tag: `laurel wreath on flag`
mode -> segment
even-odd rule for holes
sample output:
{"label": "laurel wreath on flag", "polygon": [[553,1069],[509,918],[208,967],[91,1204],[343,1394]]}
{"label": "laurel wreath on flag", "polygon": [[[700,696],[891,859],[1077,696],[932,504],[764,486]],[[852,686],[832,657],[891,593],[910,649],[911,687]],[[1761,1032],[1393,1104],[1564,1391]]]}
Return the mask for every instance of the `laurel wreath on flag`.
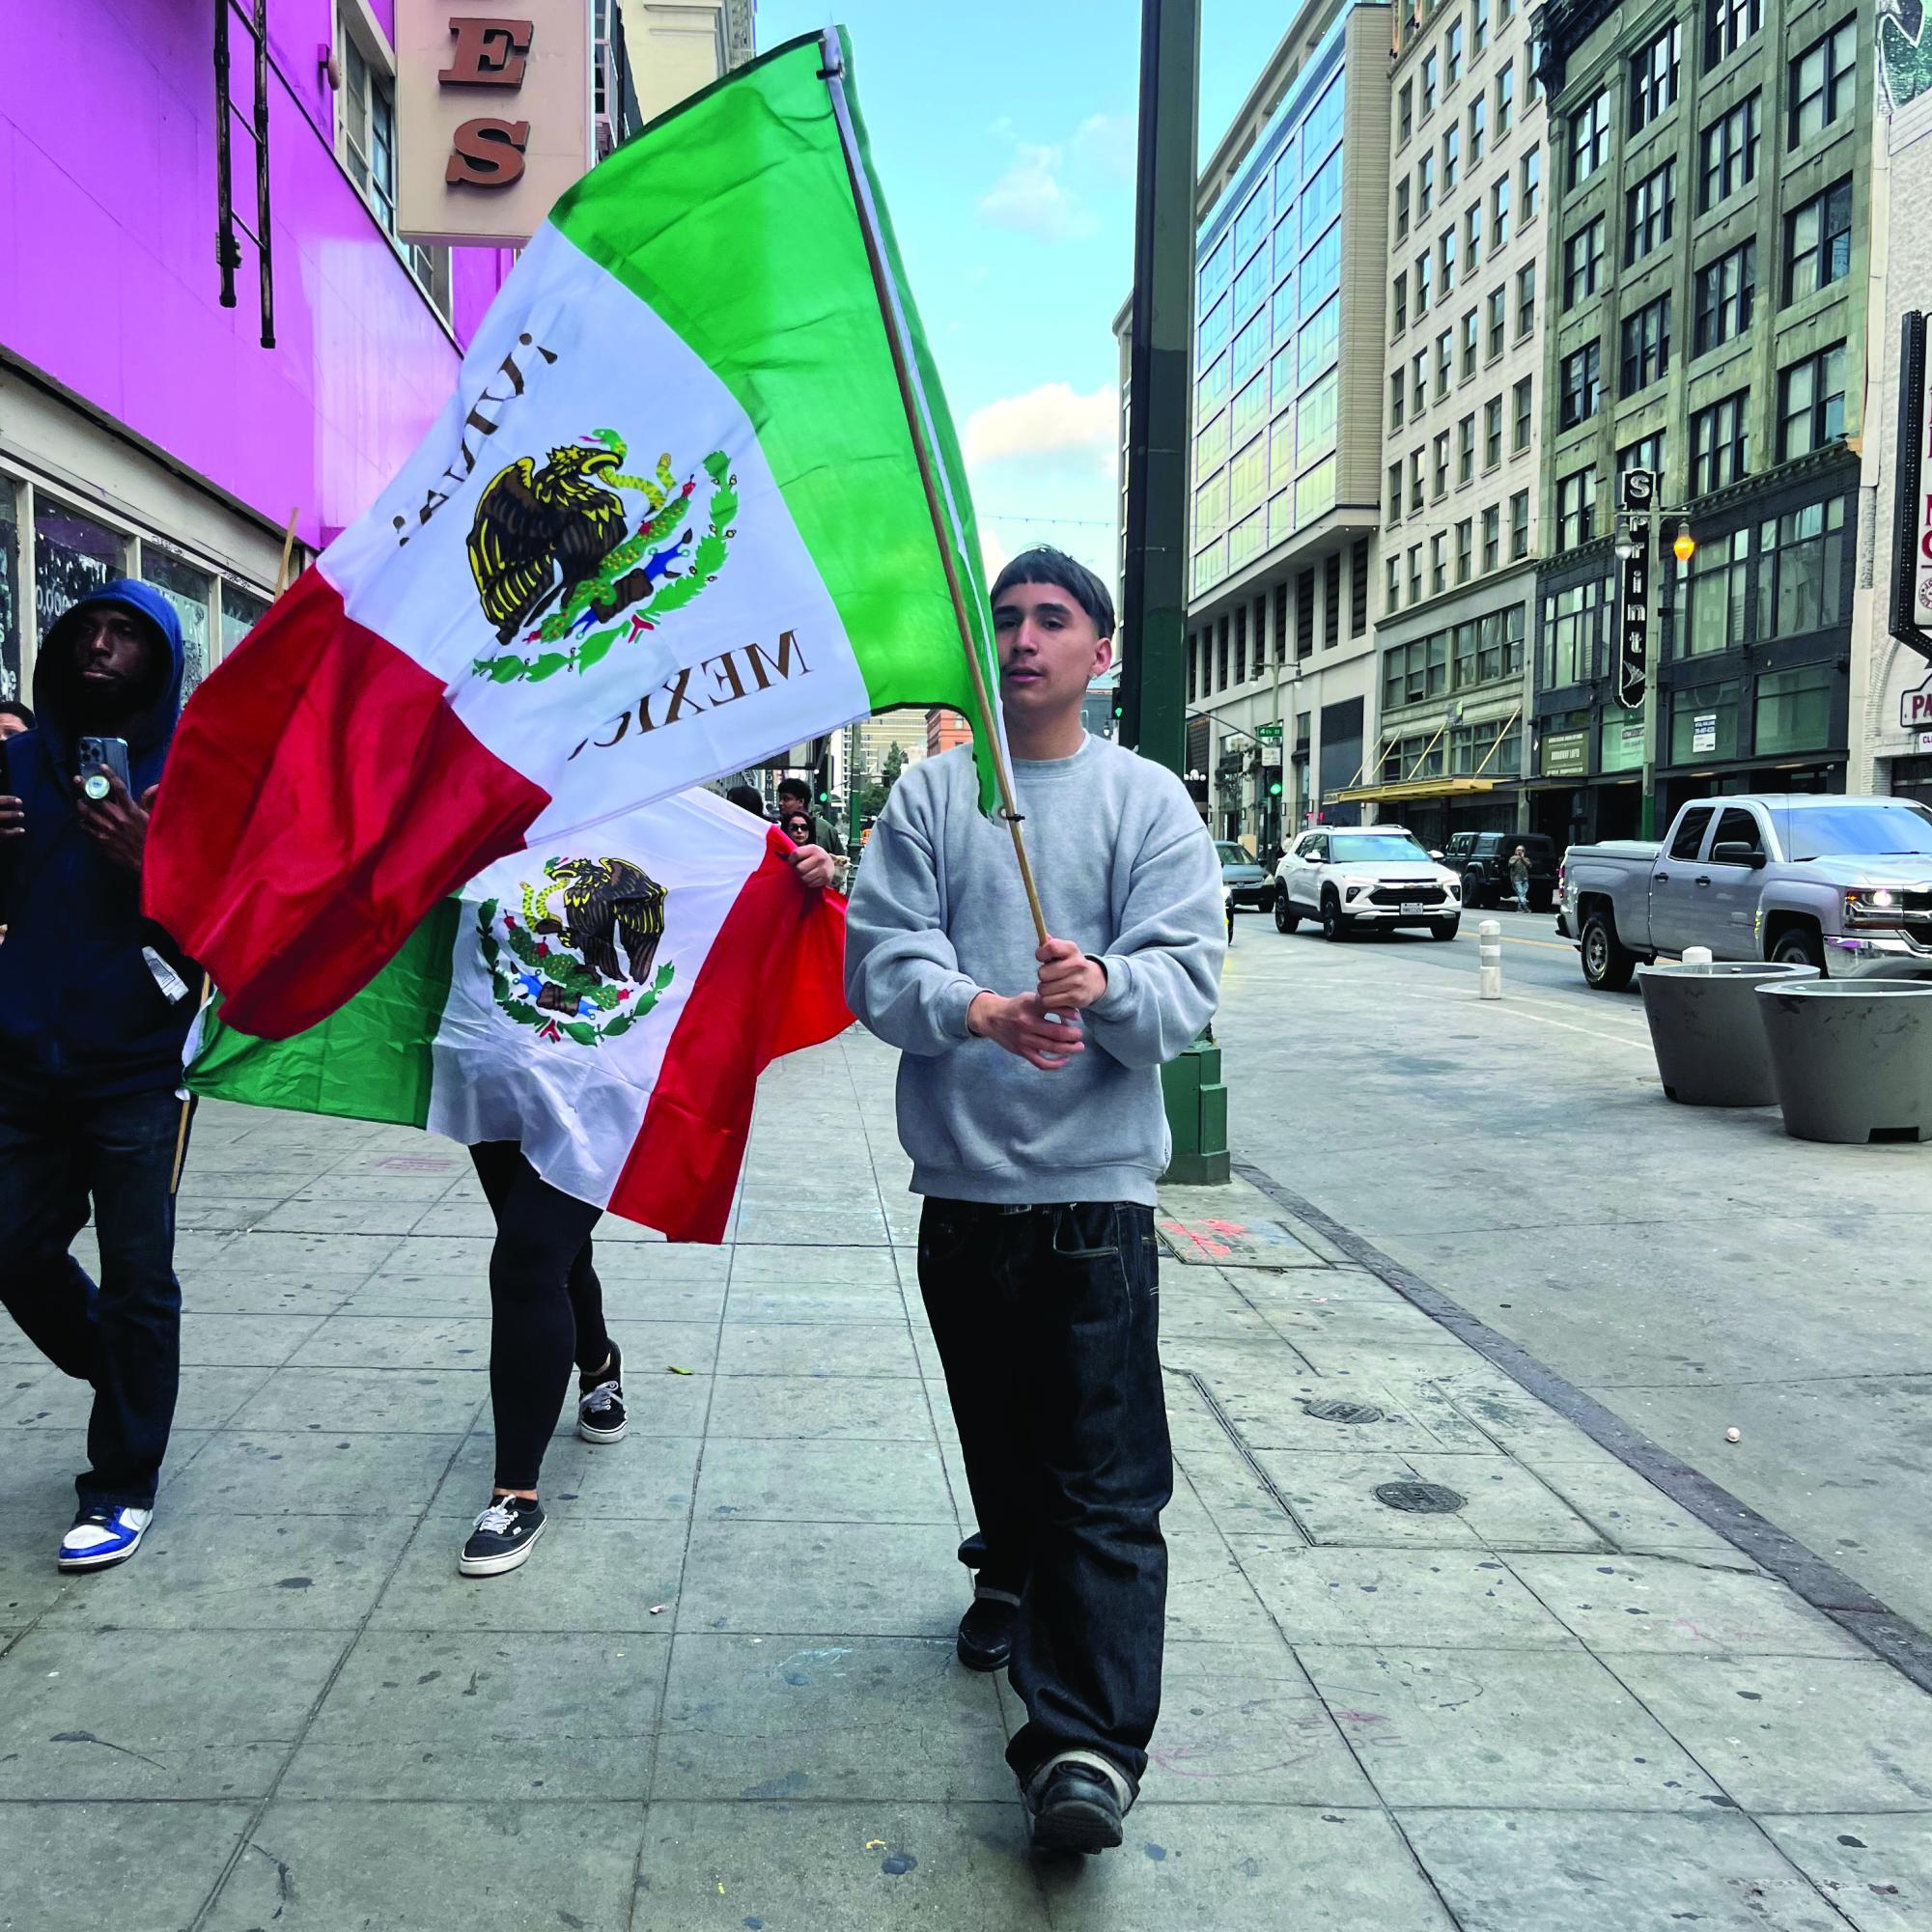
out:
{"label": "laurel wreath on flag", "polygon": [[[572,952],[552,947],[506,916],[501,940],[496,932],[500,902],[493,899],[481,905],[477,919],[482,955],[494,983],[496,1003],[514,1022],[539,1028],[540,1037],[568,1037],[578,1045],[593,1046],[621,1036],[649,1013],[676,977],[674,962],[659,966],[650,986],[634,990],[612,984]],[[518,973],[509,962],[561,990],[580,1006],[587,1000],[600,1017],[564,1017],[516,994]]]}
{"label": "laurel wreath on flag", "polygon": [[[567,648],[523,656],[511,651],[473,660],[472,671],[496,683],[541,682],[566,670],[581,673],[598,663],[615,645],[656,626],[658,621],[692,602],[716,577],[728,557],[740,498],[726,453],[714,450],[702,464],[713,485],[708,523],[683,574],[661,577],[650,594],[626,607],[618,622],[586,635]],[[546,619],[534,635],[546,642],[560,642],[599,596],[607,597],[626,574],[652,555],[687,513],[688,484],[685,492],[674,494],[647,523],[605,554],[595,574],[575,586],[561,608]]]}

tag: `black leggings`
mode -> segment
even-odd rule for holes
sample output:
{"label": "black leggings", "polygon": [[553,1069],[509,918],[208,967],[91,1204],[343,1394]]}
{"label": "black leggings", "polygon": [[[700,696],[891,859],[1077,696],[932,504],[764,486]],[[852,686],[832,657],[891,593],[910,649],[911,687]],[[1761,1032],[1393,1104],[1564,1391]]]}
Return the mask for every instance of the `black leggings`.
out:
{"label": "black leggings", "polygon": [[492,1313],[490,1378],[496,1435],[495,1485],[500,1489],[536,1489],[546,1447],[561,1412],[573,1360],[586,1372],[602,1367],[611,1355],[590,1236],[602,1211],[556,1190],[539,1176],[515,1141],[472,1145],[471,1157],[497,1224],[489,1275]]}

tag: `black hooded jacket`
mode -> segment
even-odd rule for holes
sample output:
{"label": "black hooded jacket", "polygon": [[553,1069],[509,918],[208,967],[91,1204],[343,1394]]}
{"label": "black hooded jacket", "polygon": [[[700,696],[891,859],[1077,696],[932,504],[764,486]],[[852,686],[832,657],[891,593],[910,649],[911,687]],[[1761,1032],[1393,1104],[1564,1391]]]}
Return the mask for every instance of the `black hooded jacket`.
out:
{"label": "black hooded jacket", "polygon": [[[24,834],[0,841],[0,923],[8,928],[0,949],[0,1087],[48,1099],[98,1098],[179,1084],[182,1044],[198,1004],[200,975],[156,925],[140,915],[140,876],[107,858],[81,828],[73,787],[79,731],[72,640],[79,610],[106,602],[124,606],[146,623],[166,647],[165,666],[145,707],[120,730],[127,740],[133,797],[159,781],[180,710],[183,657],[179,618],[166,598],[146,582],[125,578],[109,584],[54,623],[38,656],[34,685],[35,727],[0,742],[4,791],[22,799]],[[151,946],[188,986],[188,995],[170,1003],[142,955]]]}

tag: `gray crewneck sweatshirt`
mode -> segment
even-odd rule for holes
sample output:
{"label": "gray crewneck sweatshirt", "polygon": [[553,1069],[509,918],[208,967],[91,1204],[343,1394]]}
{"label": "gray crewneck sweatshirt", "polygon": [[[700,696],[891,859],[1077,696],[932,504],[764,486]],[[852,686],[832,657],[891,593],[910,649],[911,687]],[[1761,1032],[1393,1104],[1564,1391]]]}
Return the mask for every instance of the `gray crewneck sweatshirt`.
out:
{"label": "gray crewneck sweatshirt", "polygon": [[848,915],[847,999],[870,1030],[902,1050],[896,1104],[901,1139],[914,1162],[913,1191],[937,1197],[1011,1204],[1110,1200],[1155,1204],[1155,1185],[1170,1155],[1159,1069],[1196,1037],[1216,1010],[1225,930],[1218,860],[1197,811],[1176,776],[1133,753],[1091,736],[1066,760],[1015,763],[1026,844],[1050,932],[1104,963],[1108,990],[1082,1017],[1086,1048],[1056,1071],[1043,1071],[966,1030],[966,1007],[982,990],[1012,996],[1036,990],[1036,938],[1007,827],[981,815],[970,746],[915,764],[899,778],[865,848]]}

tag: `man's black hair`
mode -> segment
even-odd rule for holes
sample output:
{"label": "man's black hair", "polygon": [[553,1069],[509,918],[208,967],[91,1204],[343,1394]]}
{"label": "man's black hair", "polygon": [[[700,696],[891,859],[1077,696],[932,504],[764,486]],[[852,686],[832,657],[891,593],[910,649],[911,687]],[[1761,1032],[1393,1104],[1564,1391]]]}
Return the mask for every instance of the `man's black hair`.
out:
{"label": "man's black hair", "polygon": [[1073,597],[1092,622],[1100,638],[1111,638],[1115,631],[1115,613],[1111,595],[1100,576],[1076,559],[1053,546],[1039,546],[1018,554],[1001,570],[993,587],[991,601],[995,609],[1004,592],[1018,584],[1045,584],[1060,588]]}
{"label": "man's black hair", "polygon": [[787,777],[780,780],[776,788],[779,798],[794,795],[809,805],[812,799],[812,790],[807,780],[796,777]]}
{"label": "man's black hair", "polygon": [[725,796],[728,802],[761,819],[765,818],[764,801],[756,789],[746,784],[738,784],[727,789]]}
{"label": "man's black hair", "polygon": [[12,700],[0,700],[0,714],[18,717],[26,728],[31,729],[35,726],[35,716],[31,708],[22,702]]}

